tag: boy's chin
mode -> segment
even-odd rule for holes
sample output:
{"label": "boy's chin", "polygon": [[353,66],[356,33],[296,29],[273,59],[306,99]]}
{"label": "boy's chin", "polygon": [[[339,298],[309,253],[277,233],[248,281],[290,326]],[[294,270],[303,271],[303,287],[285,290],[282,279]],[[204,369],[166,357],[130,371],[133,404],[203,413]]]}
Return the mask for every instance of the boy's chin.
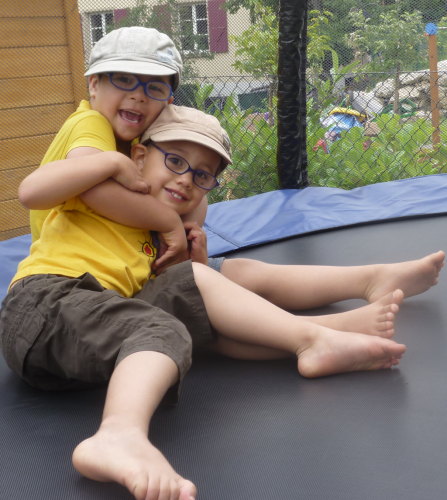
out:
{"label": "boy's chin", "polygon": [[113,130],[116,140],[122,142],[130,143],[136,139],[141,136],[144,131],[143,129],[137,128],[136,127],[128,130],[117,130]]}
{"label": "boy's chin", "polygon": [[181,216],[185,216],[189,214],[195,210],[197,208],[198,204],[191,205],[185,206],[182,207],[174,204],[169,205]]}

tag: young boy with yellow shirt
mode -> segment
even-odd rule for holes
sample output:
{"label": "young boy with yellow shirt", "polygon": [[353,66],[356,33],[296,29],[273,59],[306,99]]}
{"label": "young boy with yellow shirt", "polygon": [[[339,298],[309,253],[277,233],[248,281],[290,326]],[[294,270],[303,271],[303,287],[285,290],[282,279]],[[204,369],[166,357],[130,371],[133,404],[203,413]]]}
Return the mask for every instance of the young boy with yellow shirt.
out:
{"label": "young boy with yellow shirt", "polygon": [[[43,165],[24,180],[19,189],[20,201],[29,208],[47,209],[55,206],[43,224],[41,236],[32,246],[30,256],[21,263],[10,290],[2,305],[0,327],[3,354],[10,368],[32,385],[49,391],[90,387],[110,381],[101,426],[94,436],[82,442],[74,451],[73,462],[78,471],[87,477],[100,481],[115,481],[127,487],[138,500],[189,500],[197,495],[195,485],[177,474],[163,456],[147,439],[151,416],[166,393],[174,395],[191,362],[192,347],[205,347],[229,356],[250,359],[268,359],[295,355],[299,372],[305,377],[317,377],[345,371],[388,368],[399,363],[406,347],[390,340],[393,331],[394,315],[403,298],[401,290],[393,290],[375,303],[359,310],[320,318],[303,318],[292,315],[233,283],[207,266],[189,260],[168,268],[155,279],[149,279],[157,248],[150,237],[152,215],[148,209],[151,198],[182,217],[198,208],[208,190],[217,185],[216,177],[232,161],[228,137],[216,118],[190,108],[167,106],[132,150],[132,162],[124,164],[116,151],[95,154],[94,169],[86,159],[73,171],[74,159]],[[132,228],[122,223],[127,215],[119,209],[112,213],[113,201],[122,196],[132,212],[135,200],[140,210]],[[136,183],[151,185],[151,195],[126,189]],[[108,200],[101,215],[101,199]]]}
{"label": "young boy with yellow shirt", "polygon": [[[85,74],[88,78],[90,100],[81,102],[79,107],[66,121],[48,149],[40,167],[50,163],[73,160],[73,182],[76,182],[80,157],[84,162],[83,167],[96,169],[96,154],[103,152],[120,152],[112,157],[114,162],[132,166],[129,156],[132,141],[138,138],[153,122],[164,108],[173,102],[173,93],[178,87],[182,70],[182,59],[173,42],[168,36],[153,29],[141,27],[129,27],[112,31],[96,43],[91,52],[89,69]],[[178,214],[160,204],[153,198],[147,203],[152,203],[150,212],[153,216],[154,229],[166,234],[170,249],[161,262],[172,263],[179,261],[179,254],[186,249],[187,245],[182,223]],[[33,243],[40,238],[42,226],[51,210],[40,210],[38,206],[30,212],[30,223]],[[144,193],[148,192],[148,187],[136,174],[133,179],[126,179],[126,188]],[[114,179],[121,183],[119,173]],[[44,201],[47,206],[50,198]]]}

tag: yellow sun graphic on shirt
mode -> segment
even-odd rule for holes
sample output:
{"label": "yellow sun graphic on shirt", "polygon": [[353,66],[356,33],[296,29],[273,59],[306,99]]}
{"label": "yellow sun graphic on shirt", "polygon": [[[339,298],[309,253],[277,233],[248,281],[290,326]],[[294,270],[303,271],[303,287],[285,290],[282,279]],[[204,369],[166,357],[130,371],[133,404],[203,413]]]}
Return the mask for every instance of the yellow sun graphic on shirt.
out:
{"label": "yellow sun graphic on shirt", "polygon": [[142,245],[142,249],[141,251],[146,255],[150,257],[155,257],[156,253],[156,249],[153,243],[151,238],[149,238],[149,242],[146,238],[146,235],[144,235],[145,241],[143,242],[138,242]]}

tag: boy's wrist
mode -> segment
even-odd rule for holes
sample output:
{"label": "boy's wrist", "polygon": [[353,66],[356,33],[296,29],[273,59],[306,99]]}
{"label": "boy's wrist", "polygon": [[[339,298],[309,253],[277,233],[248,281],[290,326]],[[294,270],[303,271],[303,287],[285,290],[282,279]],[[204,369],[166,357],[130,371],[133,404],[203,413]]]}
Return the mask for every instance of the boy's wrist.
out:
{"label": "boy's wrist", "polygon": [[105,153],[106,155],[106,161],[108,166],[111,170],[110,177],[115,178],[124,173],[125,171],[125,165],[121,157],[121,156],[125,156],[120,153],[115,151],[109,151]]}

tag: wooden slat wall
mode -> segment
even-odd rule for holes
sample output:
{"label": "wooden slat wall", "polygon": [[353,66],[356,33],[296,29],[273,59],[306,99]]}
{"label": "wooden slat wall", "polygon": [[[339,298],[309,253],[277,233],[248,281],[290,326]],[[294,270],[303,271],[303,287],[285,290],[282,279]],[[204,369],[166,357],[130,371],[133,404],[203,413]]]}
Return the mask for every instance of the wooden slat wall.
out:
{"label": "wooden slat wall", "polygon": [[77,0],[0,0],[0,103],[0,241],[29,232],[29,213],[22,207],[17,198],[17,188],[23,178],[34,170],[40,163],[53,138],[65,120],[75,109],[80,100],[87,98],[80,21]]}

